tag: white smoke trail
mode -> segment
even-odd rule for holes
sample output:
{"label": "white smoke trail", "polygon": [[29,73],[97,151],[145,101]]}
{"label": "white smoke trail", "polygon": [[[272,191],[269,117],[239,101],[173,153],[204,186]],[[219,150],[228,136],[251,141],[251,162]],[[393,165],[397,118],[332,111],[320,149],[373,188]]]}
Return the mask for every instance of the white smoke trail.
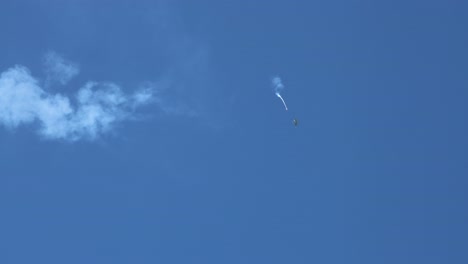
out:
{"label": "white smoke trail", "polygon": [[278,93],[275,94],[282,100],[282,101],[285,107],[286,111],[288,110],[287,106],[284,100],[280,94]]}
{"label": "white smoke trail", "polygon": [[284,84],[283,86],[281,79],[279,77],[275,77],[272,79],[272,83],[274,87],[275,94],[280,98],[284,105],[287,112],[288,109],[284,99],[282,97],[280,93],[280,91],[284,89]]}

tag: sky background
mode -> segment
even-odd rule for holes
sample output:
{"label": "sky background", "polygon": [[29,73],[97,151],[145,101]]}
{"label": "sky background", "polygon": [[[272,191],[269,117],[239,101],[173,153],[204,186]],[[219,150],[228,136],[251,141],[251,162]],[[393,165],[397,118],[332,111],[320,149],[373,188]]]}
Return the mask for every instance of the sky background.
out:
{"label": "sky background", "polygon": [[[49,1],[3,0],[0,11],[0,92],[0,185],[0,264],[139,263],[468,263],[468,159],[468,66],[467,3],[460,1],[314,1],[292,0],[251,1],[179,0],[170,1],[90,0]],[[282,94],[290,109],[286,112],[273,91],[271,78],[280,75],[285,87]],[[95,82],[91,99],[76,99],[90,81]],[[134,99],[142,91],[150,91],[151,99],[144,103]],[[89,109],[104,110],[92,119]],[[110,93],[123,101],[105,100]],[[295,116],[301,122],[296,129],[291,122]],[[21,80],[21,85],[12,85],[12,80]],[[95,126],[82,120],[96,120]],[[33,94],[16,92],[20,88]]]}

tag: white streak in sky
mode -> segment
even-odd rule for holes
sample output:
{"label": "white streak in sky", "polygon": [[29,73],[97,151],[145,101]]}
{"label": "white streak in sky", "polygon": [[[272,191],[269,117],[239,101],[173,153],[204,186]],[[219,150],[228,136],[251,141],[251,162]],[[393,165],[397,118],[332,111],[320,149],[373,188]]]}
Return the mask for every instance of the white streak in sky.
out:
{"label": "white streak in sky", "polygon": [[280,94],[278,93],[275,94],[280,98],[284,105],[286,110],[288,110],[287,106],[284,100]]}
{"label": "white streak in sky", "polygon": [[280,98],[284,105],[286,110],[288,110],[287,106],[285,102],[280,93],[284,88],[284,84],[283,86],[281,79],[278,77],[274,77],[272,80],[272,82],[274,89],[276,95]]}

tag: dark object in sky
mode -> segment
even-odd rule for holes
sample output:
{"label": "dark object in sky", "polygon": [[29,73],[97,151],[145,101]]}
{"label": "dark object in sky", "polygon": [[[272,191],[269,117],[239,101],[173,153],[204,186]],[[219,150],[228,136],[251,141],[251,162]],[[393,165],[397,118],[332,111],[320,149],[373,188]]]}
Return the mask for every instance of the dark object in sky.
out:
{"label": "dark object in sky", "polygon": [[293,120],[293,123],[296,128],[298,124],[298,121],[295,117]]}

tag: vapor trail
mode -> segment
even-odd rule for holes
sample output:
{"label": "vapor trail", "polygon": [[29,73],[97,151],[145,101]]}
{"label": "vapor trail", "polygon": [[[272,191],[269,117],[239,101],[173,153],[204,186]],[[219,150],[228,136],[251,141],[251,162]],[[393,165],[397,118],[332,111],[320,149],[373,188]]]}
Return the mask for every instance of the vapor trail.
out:
{"label": "vapor trail", "polygon": [[272,79],[272,83],[274,87],[275,94],[280,98],[284,105],[286,110],[288,110],[287,106],[285,102],[280,93],[281,90],[284,89],[284,84],[283,86],[281,79],[279,77],[275,77]]}
{"label": "vapor trail", "polygon": [[288,110],[287,106],[284,100],[281,95],[277,92],[276,94],[282,101],[285,107],[286,111]]}

